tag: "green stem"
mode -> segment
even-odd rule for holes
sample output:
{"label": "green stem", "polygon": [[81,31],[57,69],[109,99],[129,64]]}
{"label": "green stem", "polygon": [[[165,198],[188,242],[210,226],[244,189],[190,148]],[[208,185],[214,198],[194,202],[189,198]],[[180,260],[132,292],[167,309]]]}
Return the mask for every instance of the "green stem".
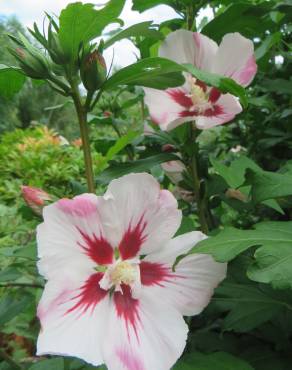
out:
{"label": "green stem", "polygon": [[93,165],[90,147],[89,132],[88,124],[87,119],[87,111],[86,107],[82,105],[81,99],[78,87],[74,84],[72,84],[72,96],[75,106],[76,111],[77,113],[81,136],[82,142],[82,147],[84,155],[86,177],[87,181],[88,191],[95,194],[95,185],[93,169]]}
{"label": "green stem", "polygon": [[11,366],[12,369],[19,370],[23,370],[22,366],[20,365],[4,351],[5,350],[0,349],[0,358],[1,358],[7,363]]}
{"label": "green stem", "polygon": [[202,193],[201,185],[201,181],[199,173],[198,158],[198,146],[195,141],[196,139],[194,130],[192,122],[190,124],[190,141],[189,145],[193,148],[190,161],[189,167],[189,172],[191,176],[195,198],[197,205],[199,221],[201,226],[201,230],[206,234],[208,234],[209,230],[207,211],[208,212],[205,196]]}

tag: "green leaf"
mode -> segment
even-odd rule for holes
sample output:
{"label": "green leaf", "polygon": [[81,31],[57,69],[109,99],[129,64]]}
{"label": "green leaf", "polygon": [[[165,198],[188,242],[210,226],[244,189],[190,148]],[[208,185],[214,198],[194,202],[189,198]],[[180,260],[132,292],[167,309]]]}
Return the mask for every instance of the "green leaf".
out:
{"label": "green leaf", "polygon": [[283,174],[265,171],[255,172],[249,170],[247,173],[247,180],[252,186],[251,193],[253,201],[257,203],[265,200],[278,198],[292,195],[292,175],[288,174]]}
{"label": "green leaf", "polygon": [[228,353],[224,352],[218,352],[209,354],[205,354],[197,352],[187,356],[174,367],[173,370],[236,370],[253,370],[254,368],[245,361]]}
{"label": "green leaf", "polygon": [[229,93],[235,96],[239,97],[240,101],[245,108],[248,104],[247,94],[246,96],[246,90],[240,85],[230,78],[212,73],[198,69],[194,65],[190,64],[183,64],[186,71],[190,73],[195,77],[204,82],[208,85],[218,88],[221,92],[225,93]]}
{"label": "green leaf", "polygon": [[26,308],[31,302],[32,297],[29,295],[23,295],[20,297],[10,293],[11,294],[4,295],[1,296],[0,305],[0,327],[4,325],[13,318],[25,310]]}
{"label": "green leaf", "polygon": [[268,51],[276,44],[280,42],[281,38],[281,33],[279,32],[277,32],[273,34],[266,37],[266,38],[256,50],[255,53],[256,60],[258,60],[265,56]]}
{"label": "green leaf", "polygon": [[6,98],[12,98],[16,93],[20,91],[24,83],[26,78],[25,77],[22,73],[18,71],[18,69],[6,66],[7,65],[0,64],[0,96]]}
{"label": "green leaf", "polygon": [[267,11],[272,5],[264,3],[265,4],[256,5],[250,2],[241,1],[231,2],[231,3],[226,9],[219,14],[204,27],[201,32],[219,43],[225,34],[232,32],[240,32],[244,37],[253,38],[253,37],[266,29],[268,23],[273,23],[267,19],[269,17],[264,17]]}
{"label": "green leaf", "polygon": [[103,91],[114,88],[120,85],[137,85],[159,89],[165,89],[165,88],[178,86],[184,84],[184,78],[182,75],[183,67],[172,61],[164,58],[148,58],[141,60],[118,71],[106,81],[102,87]]}
{"label": "green leaf", "polygon": [[29,367],[29,370],[64,370],[64,359],[60,357],[58,358],[56,358],[41,360]]}
{"label": "green leaf", "polygon": [[114,179],[130,173],[136,173],[149,171],[152,167],[158,164],[163,163],[167,161],[173,160],[177,160],[177,156],[173,154],[167,153],[164,153],[152,156],[147,158],[134,161],[131,162],[117,163],[112,164],[111,166],[104,171],[102,173],[96,180],[98,183],[107,184]]}
{"label": "green leaf", "polygon": [[124,135],[118,139],[114,145],[109,149],[106,155],[106,160],[109,161],[113,159],[116,154],[117,154],[135,139],[138,135],[138,133],[133,131],[129,131],[126,135]]}
{"label": "green leaf", "polygon": [[160,40],[164,39],[164,35],[160,32],[153,28],[149,28],[152,26],[152,21],[146,21],[131,26],[128,28],[118,33],[105,42],[104,47],[105,48],[107,48],[112,45],[116,42],[125,38],[135,37],[140,36],[155,39]]}
{"label": "green leaf", "polygon": [[238,283],[223,282],[216,290],[216,296],[211,300],[224,310],[230,311],[224,319],[223,326],[224,330],[233,330],[237,332],[247,332],[257,327],[273,318],[282,308],[287,306],[287,302],[274,298],[272,293],[275,291],[263,290],[257,285],[238,284]]}
{"label": "green leaf", "polygon": [[14,267],[9,267],[0,272],[0,282],[14,281],[15,280],[19,278],[22,274]]}
{"label": "green leaf", "polygon": [[288,80],[277,78],[279,79],[274,79],[272,80],[266,79],[262,82],[261,86],[266,90],[271,92],[275,92],[277,94],[287,94],[291,95],[292,93],[292,80]]}
{"label": "green leaf", "polygon": [[70,4],[61,12],[60,19],[59,39],[64,52],[70,56],[74,61],[77,57],[78,50],[81,44],[84,44],[101,35],[102,31],[108,24],[116,22],[124,6],[125,0],[110,0],[105,7],[100,10],[96,10],[93,4],[83,4],[80,2]]}
{"label": "green leaf", "polygon": [[166,5],[170,5],[174,3],[174,1],[172,0],[142,0],[144,1],[138,0],[133,0],[133,4],[132,9],[137,11],[142,12],[158,5],[164,4]]}
{"label": "green leaf", "polygon": [[[198,253],[209,254],[218,262],[226,262],[231,260],[244,251],[251,247],[262,246],[255,251],[255,263],[249,268],[248,273],[249,278],[255,281],[266,283],[270,283],[276,288],[292,288],[292,221],[287,222],[265,222],[255,225],[255,230],[241,230],[233,228],[227,228],[215,236],[204,240],[198,243],[188,254]],[[179,256],[175,265],[181,260],[184,256]]]}
{"label": "green leaf", "polygon": [[211,156],[210,160],[214,168],[219,175],[223,177],[227,184],[232,188],[236,189],[245,183],[245,174],[247,167],[256,171],[261,171],[261,168],[252,160],[247,157],[243,155],[231,162],[230,166],[227,166]]}

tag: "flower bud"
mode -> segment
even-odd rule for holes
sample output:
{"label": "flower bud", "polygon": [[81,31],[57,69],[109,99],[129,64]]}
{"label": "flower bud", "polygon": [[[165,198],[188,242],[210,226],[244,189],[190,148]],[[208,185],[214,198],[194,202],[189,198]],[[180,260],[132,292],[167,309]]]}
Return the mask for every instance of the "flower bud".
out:
{"label": "flower bud", "polygon": [[176,150],[175,146],[171,144],[164,144],[161,149],[163,153],[164,152],[172,152]]}
{"label": "flower bud", "polygon": [[239,190],[230,188],[225,192],[226,197],[228,198],[235,199],[239,200],[243,202],[247,202],[248,200],[247,195],[246,195]]}
{"label": "flower bud", "polygon": [[51,199],[50,195],[41,189],[29,186],[21,186],[22,195],[26,203],[36,214],[41,215],[42,215],[42,210],[45,205],[45,201],[50,201]]}
{"label": "flower bud", "polygon": [[69,56],[65,54],[61,46],[57,33],[52,31],[51,26],[50,26],[48,30],[48,51],[54,63],[61,65],[65,64],[69,62]]}
{"label": "flower bud", "polygon": [[47,79],[50,75],[50,68],[49,63],[43,54],[39,50],[32,46],[28,49],[24,46],[18,46],[15,48],[9,48],[10,53],[17,59],[21,68],[25,74],[29,77],[36,79]]}
{"label": "flower bud", "polygon": [[98,50],[95,50],[83,55],[81,62],[80,69],[81,78],[85,88],[89,91],[95,91],[101,87],[102,83],[106,80],[107,70],[105,61],[102,55]]}

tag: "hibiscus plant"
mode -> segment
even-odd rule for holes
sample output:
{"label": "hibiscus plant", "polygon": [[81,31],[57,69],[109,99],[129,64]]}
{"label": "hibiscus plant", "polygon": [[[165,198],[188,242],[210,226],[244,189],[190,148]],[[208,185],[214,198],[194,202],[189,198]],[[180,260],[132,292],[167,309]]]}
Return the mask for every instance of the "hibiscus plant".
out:
{"label": "hibiscus plant", "polygon": [[[4,369],[89,369],[93,367],[111,370],[226,370],[230,369],[261,370],[267,365],[256,356],[272,357],[272,370],[292,369],[290,323],[285,327],[285,316],[290,322],[292,309],[291,228],[287,209],[292,193],[291,163],[275,174],[262,167],[243,137],[241,142],[233,131],[242,130],[249,137],[254,109],[268,109],[253,82],[258,71],[259,79],[270,69],[263,67],[263,55],[267,65],[274,65],[269,53],[287,33],[285,6],[276,1],[216,2],[181,0],[177,1],[133,0],[133,10],[141,12],[165,3],[176,11],[177,18],[162,23],[142,22],[124,29],[120,18],[126,0],[111,0],[101,7],[79,2],[69,4],[59,15],[47,14],[42,30],[35,22],[28,34],[8,35],[11,41],[10,52],[15,58],[16,66],[0,65],[0,94],[7,98],[18,92],[27,80],[47,84],[75,108],[81,138],[73,144],[83,151],[84,166],[80,169],[86,180],[80,182],[68,193],[51,195],[50,190],[22,184],[21,191],[28,207],[34,211],[28,216],[39,221],[36,229],[38,278],[35,284],[8,277],[3,289],[42,289],[37,296],[38,337],[30,360],[21,361],[0,349]],[[139,51],[136,63],[120,69],[113,68],[105,59],[105,51],[124,38],[129,38]],[[110,146],[94,133],[101,128],[106,130],[109,126],[117,137]],[[50,137],[50,144],[66,147],[71,145],[64,137]],[[197,22],[201,9],[212,11],[208,21]],[[95,151],[101,153],[102,167],[99,171],[95,161]],[[286,341],[271,340],[274,328],[278,336],[285,335]],[[138,119],[125,126],[130,119],[125,112],[133,112]],[[105,32],[106,26],[121,24],[115,31]],[[23,152],[28,150],[27,143],[18,148]],[[281,46],[286,51],[286,40]]]}

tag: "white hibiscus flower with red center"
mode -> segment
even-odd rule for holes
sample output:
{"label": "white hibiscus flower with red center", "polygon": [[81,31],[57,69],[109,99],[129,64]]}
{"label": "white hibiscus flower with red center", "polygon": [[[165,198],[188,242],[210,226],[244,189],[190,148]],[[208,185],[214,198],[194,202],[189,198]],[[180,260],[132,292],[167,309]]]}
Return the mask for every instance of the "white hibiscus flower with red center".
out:
{"label": "white hibiscus flower with red center", "polygon": [[[152,120],[159,125],[162,130],[170,130],[188,121],[194,121],[199,129],[207,129],[231,121],[237,114],[241,112],[242,108],[236,97],[230,94],[222,94],[218,89],[208,86],[203,82],[186,73],[186,81],[184,85],[178,88],[170,88],[164,91],[145,87],[145,101],[148,106]],[[160,48],[159,55],[179,63],[189,63],[201,70],[226,76],[233,79],[242,86],[248,86],[255,76],[257,69],[254,56],[254,47],[252,41],[247,39],[238,33],[226,34],[219,45],[208,37],[201,34],[185,30],[178,30],[168,35]]]}
{"label": "white hibiscus flower with red center", "polygon": [[38,309],[38,316],[42,324],[37,345],[37,355],[51,354],[75,356],[95,365],[106,364],[109,370],[169,370],[182,353],[185,346],[188,328],[182,316],[199,314],[208,303],[214,289],[226,275],[226,264],[217,263],[209,255],[192,255],[184,258],[173,273],[172,266],[177,256],[186,253],[199,241],[206,237],[200,232],[192,232],[173,238],[181,222],[181,211],[177,209],[177,202],[169,191],[160,189],[158,182],[149,174],[130,174],[111,182],[104,196],[85,194],[70,199],[62,199],[44,208],[44,221],[37,230],[39,260],[38,269],[47,281]]}

